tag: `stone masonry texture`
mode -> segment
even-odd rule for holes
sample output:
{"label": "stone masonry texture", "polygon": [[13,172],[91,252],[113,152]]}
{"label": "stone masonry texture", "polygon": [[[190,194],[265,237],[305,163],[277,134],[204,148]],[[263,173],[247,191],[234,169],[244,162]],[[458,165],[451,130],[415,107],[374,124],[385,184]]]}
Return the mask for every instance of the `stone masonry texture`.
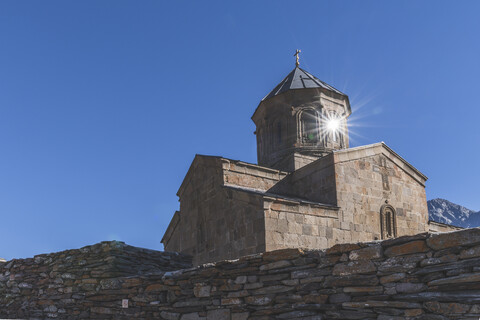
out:
{"label": "stone masonry texture", "polygon": [[[252,118],[256,126],[257,150],[258,165],[274,168],[285,171],[294,171],[309,163],[334,150],[349,148],[347,119],[351,112],[348,97],[334,93],[328,90],[306,89],[302,90],[291,90],[280,95],[261,101]],[[335,115],[339,118],[342,134],[334,139],[325,126],[327,125],[326,119]],[[318,140],[314,141],[307,139],[310,132],[306,131],[304,120],[312,116],[317,119],[314,132],[318,133]],[[306,116],[309,112],[311,116]]]}
{"label": "stone masonry texture", "polygon": [[196,156],[177,194],[180,201],[180,209],[174,216],[162,240],[166,250],[192,255],[194,265],[228,259],[235,259],[246,255],[287,248],[325,249],[339,243],[363,242],[383,239],[381,214],[382,206],[389,205],[395,212],[395,237],[431,231],[450,231],[455,228],[428,223],[428,211],[426,202],[425,183],[427,178],[383,143],[335,151],[312,162],[293,172],[286,172],[220,157]]}
{"label": "stone masonry texture", "polygon": [[229,260],[192,267],[188,256],[131,247],[119,242],[106,242],[75,250],[39,255],[29,259],[18,259],[0,263],[0,318],[49,319],[169,319],[177,320],[200,319],[374,319],[378,320],[423,319],[478,319],[480,315],[480,229],[476,228],[446,233],[433,234],[423,233],[386,240],[361,243],[338,244],[324,250],[284,249],[245,256],[235,260]]}

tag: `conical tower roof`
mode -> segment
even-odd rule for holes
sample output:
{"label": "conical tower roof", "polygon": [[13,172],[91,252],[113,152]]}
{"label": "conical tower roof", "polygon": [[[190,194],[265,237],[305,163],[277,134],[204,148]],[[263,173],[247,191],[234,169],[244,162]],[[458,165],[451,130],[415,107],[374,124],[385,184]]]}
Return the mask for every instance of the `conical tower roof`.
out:
{"label": "conical tower roof", "polygon": [[271,92],[262,99],[262,101],[270,98],[280,94],[289,90],[302,89],[317,88],[321,88],[326,89],[341,95],[346,96],[345,94],[335,88],[324,82],[320,80],[308,72],[297,66],[271,91]]}

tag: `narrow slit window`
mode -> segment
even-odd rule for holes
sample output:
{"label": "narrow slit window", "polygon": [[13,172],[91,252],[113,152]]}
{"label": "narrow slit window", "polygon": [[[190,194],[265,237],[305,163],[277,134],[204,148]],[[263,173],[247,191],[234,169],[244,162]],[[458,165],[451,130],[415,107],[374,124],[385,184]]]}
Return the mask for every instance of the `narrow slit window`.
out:
{"label": "narrow slit window", "polygon": [[386,206],[382,206],[380,214],[381,231],[382,239],[387,239],[396,237],[396,221],[395,210],[392,206],[388,205],[384,205]]}

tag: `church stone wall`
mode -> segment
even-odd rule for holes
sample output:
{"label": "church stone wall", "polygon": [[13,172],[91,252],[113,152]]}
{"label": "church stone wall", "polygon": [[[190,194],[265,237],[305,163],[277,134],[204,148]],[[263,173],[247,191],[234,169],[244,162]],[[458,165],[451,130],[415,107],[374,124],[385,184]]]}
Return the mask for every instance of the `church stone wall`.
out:
{"label": "church stone wall", "polygon": [[318,156],[314,156],[304,155],[295,151],[284,156],[283,159],[277,162],[276,166],[283,169],[284,170],[290,172],[292,172],[301,168],[319,159],[319,157]]}
{"label": "church stone wall", "polygon": [[336,205],[337,203],[337,197],[335,177],[335,172],[333,155],[330,154],[311,163],[297,170],[289,175],[270,190],[271,192],[304,198],[312,201],[325,204]]}
{"label": "church stone wall", "polygon": [[266,251],[289,248],[302,248],[313,249],[326,248],[337,243],[334,238],[334,230],[338,225],[338,214],[339,208],[333,207],[320,206],[312,203],[304,203],[279,199],[265,199],[265,217],[266,239]]}
{"label": "church stone wall", "polygon": [[380,213],[382,206],[387,204],[395,208],[395,224],[396,236],[410,235],[428,231],[428,210],[426,205],[425,180],[421,180],[421,176],[413,176],[402,168],[398,158],[381,144],[369,146],[334,153],[338,204],[341,209],[341,220],[340,225],[342,230],[350,230],[352,241],[369,241],[382,238],[381,229]]}
{"label": "church stone wall", "polygon": [[218,157],[197,156],[178,193],[180,202],[180,210],[167,229],[166,235],[162,240],[166,250],[180,252],[194,256],[195,264],[235,258],[244,255],[265,251],[265,225],[263,209],[263,198],[259,195],[242,189],[228,188],[228,182],[247,188],[257,185],[267,189],[280,179],[283,174],[277,170],[270,169],[235,161],[231,161]]}
{"label": "church stone wall", "polygon": [[[389,204],[395,211],[395,236],[409,235],[429,231],[428,215],[424,185],[426,178],[405,162],[382,143],[334,152],[290,174],[269,191],[276,193],[299,197],[339,208],[336,218],[322,218],[306,217],[289,220],[294,221],[301,220],[310,221],[311,227],[303,226],[304,233],[300,234],[298,238],[288,235],[289,242],[284,240],[287,236],[276,236],[278,243],[267,247],[280,248],[284,243],[307,248],[325,248],[337,243],[346,243],[354,241],[369,241],[382,239],[382,231],[380,213],[382,206]],[[279,223],[276,232],[285,232],[281,224],[293,225],[287,218],[286,222]],[[282,212],[278,217],[292,217]],[[321,239],[307,240],[314,235]],[[301,228],[291,226],[289,230]],[[328,234],[322,231],[327,230]]]}
{"label": "church stone wall", "polygon": [[[113,259],[101,251],[109,245],[96,245],[94,250],[75,250],[0,263],[0,318],[57,319],[130,319],[213,320],[313,319],[422,320],[474,319],[480,318],[480,229],[468,229],[444,234],[422,234],[383,241],[336,245],[326,250],[303,251],[298,249],[288,249],[247,256],[233,261],[223,261],[188,269],[166,272],[169,259],[174,268],[183,264],[181,256],[169,253],[150,253],[158,258],[156,272],[139,274],[136,268],[145,264],[152,265],[156,263],[143,254],[141,264],[126,263],[120,254]],[[124,274],[114,273],[122,266]],[[106,263],[110,267],[102,269]]]}
{"label": "church stone wall", "polygon": [[[226,259],[232,259],[243,255],[292,247],[323,249],[338,243],[375,240],[389,237],[415,234],[429,230],[428,215],[424,185],[426,178],[382,143],[333,152],[291,173],[218,157],[197,156],[179,190],[180,211],[176,213],[162,240],[167,250],[180,252],[192,255],[196,264]],[[381,220],[381,210],[386,204],[394,210],[392,234],[386,236],[385,225]],[[440,231],[448,229],[437,227]]]}
{"label": "church stone wall", "polygon": [[234,190],[220,188],[214,197],[204,200],[201,205],[194,211],[190,211],[190,215],[179,214],[180,219],[176,227],[177,231],[173,233],[169,241],[164,241],[165,249],[169,251],[177,251],[194,256],[194,264],[210,262],[225,259],[232,259],[244,255],[265,251],[265,235],[262,205],[262,199],[257,195]]}
{"label": "church stone wall", "polygon": [[277,183],[285,177],[289,173],[273,169],[259,166],[239,161],[235,161],[222,158],[223,176],[223,181],[225,185],[230,185],[266,191],[271,188]]}
{"label": "church stone wall", "polygon": [[196,156],[184,180],[177,193],[180,199],[185,201],[180,201],[180,211],[176,213],[170,224],[162,241],[167,251],[172,251],[183,252],[187,254],[194,255],[198,253],[197,243],[201,243],[205,237],[206,228],[205,213],[208,208],[202,205],[207,204],[217,197],[218,187],[222,181],[222,177],[221,172],[217,169],[221,159],[214,157],[208,157]]}

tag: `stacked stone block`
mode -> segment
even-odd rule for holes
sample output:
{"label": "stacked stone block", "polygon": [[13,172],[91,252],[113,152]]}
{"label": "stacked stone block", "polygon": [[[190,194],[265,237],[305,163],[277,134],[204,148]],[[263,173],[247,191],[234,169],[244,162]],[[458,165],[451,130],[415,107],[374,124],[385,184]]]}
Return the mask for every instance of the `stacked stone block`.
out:
{"label": "stacked stone block", "polygon": [[217,157],[197,155],[177,193],[180,201],[180,211],[175,215],[167,229],[162,241],[167,250],[185,253],[193,256],[195,264],[235,258],[246,255],[265,251],[265,230],[263,192],[269,189],[285,177],[287,173],[276,170],[242,162]]}
{"label": "stacked stone block", "polygon": [[[339,244],[325,250],[286,249],[247,256],[231,261],[225,261],[169,272],[157,271],[152,274],[121,276],[117,277],[105,270],[94,276],[96,251],[71,251],[4,263],[0,267],[0,318],[116,319],[171,319],[178,320],[201,319],[374,319],[378,320],[423,319],[479,319],[480,312],[480,229],[468,229],[451,233],[435,234],[425,233],[388,240],[363,243]],[[188,262],[186,257],[158,252],[158,257],[165,255],[165,259],[172,261],[171,269]],[[109,258],[101,254],[100,268]],[[164,265],[157,270],[170,267]],[[92,246],[98,248],[106,244]],[[131,266],[130,273],[136,270]]]}
{"label": "stacked stone block", "polygon": [[[0,318],[17,318],[42,319],[46,318],[83,319],[94,317],[95,310],[101,310],[111,303],[111,299],[116,300],[116,295],[125,293],[121,288],[121,283],[130,283],[129,280],[119,280],[123,276],[138,276],[154,273],[158,273],[191,267],[191,257],[179,253],[162,252],[130,246],[118,241],[111,241],[56,253],[38,255],[33,258],[23,259],[16,259],[5,262],[0,262]],[[109,299],[105,295],[99,302],[96,294],[99,290],[109,295]]]}
{"label": "stacked stone block", "polygon": [[218,157],[196,156],[177,194],[180,199],[180,211],[175,214],[162,240],[167,250],[181,252],[193,256],[194,264],[237,258],[245,255],[286,248],[324,249],[339,243],[364,242],[386,238],[381,216],[382,207],[388,205],[395,212],[391,236],[411,235],[429,231],[450,231],[458,228],[428,223],[428,213],[425,190],[426,177],[382,142],[371,145],[335,151],[291,173]]}

